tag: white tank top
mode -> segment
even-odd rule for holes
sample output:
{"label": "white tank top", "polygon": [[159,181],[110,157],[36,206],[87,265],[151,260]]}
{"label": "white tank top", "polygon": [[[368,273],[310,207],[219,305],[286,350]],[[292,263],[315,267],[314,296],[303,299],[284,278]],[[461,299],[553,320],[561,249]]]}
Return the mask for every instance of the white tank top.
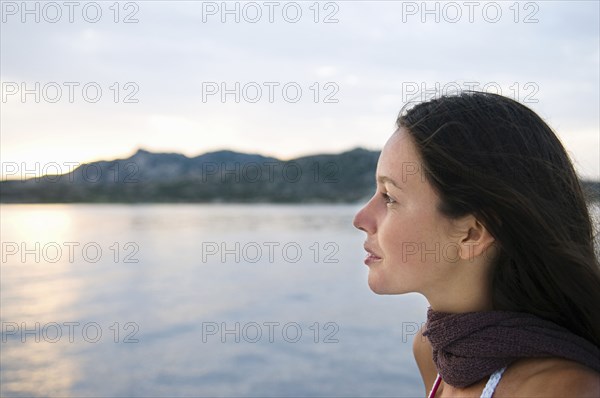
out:
{"label": "white tank top", "polygon": [[502,368],[491,375],[486,385],[483,390],[481,395],[480,398],[491,398],[502,376],[502,375],[506,368]]}

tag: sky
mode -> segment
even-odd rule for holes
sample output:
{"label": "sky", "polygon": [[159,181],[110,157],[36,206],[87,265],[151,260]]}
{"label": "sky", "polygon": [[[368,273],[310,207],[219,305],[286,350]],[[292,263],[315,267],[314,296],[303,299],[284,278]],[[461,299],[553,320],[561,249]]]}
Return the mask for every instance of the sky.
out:
{"label": "sky", "polygon": [[349,1],[281,1],[247,2],[153,1],[41,2],[1,1],[0,76],[2,87],[0,107],[0,154],[3,179],[66,172],[75,164],[104,159],[127,158],[139,148],[157,152],[176,152],[191,156],[225,148],[287,159],[314,153],[337,153],[357,147],[379,150],[394,130],[395,117],[406,102],[467,88],[498,92],[524,103],[544,118],[560,137],[582,178],[600,180],[600,48],[599,5],[598,1],[474,2]]}

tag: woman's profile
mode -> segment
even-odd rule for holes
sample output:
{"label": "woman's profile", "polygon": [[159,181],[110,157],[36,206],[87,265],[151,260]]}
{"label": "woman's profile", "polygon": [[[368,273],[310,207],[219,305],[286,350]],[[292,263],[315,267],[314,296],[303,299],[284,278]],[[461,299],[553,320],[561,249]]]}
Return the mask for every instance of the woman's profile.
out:
{"label": "woman's profile", "polygon": [[429,397],[494,397],[600,396],[600,268],[594,245],[594,228],[579,180],[565,149],[551,128],[533,111],[514,100],[495,94],[468,91],[444,96],[404,108],[397,119],[397,129],[384,146],[377,165],[375,194],[355,216],[354,226],[366,233],[365,245],[369,287],[377,294],[422,293],[429,303],[426,323],[414,340],[413,351]]}

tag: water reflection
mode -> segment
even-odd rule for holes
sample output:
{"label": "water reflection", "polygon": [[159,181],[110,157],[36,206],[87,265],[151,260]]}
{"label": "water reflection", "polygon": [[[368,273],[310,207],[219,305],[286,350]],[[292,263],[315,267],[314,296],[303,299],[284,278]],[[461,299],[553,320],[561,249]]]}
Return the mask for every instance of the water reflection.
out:
{"label": "water reflection", "polygon": [[[68,396],[79,374],[77,362],[68,353],[71,347],[68,343],[68,338],[60,338],[53,328],[46,326],[64,319],[76,319],[75,308],[82,285],[81,280],[70,275],[68,256],[58,257],[54,249],[58,243],[67,241],[67,237],[77,236],[78,231],[73,229],[73,223],[66,206],[29,206],[13,212],[9,207],[1,206],[2,265],[1,271],[2,309],[1,317],[2,327],[2,388],[4,393],[13,395]],[[50,264],[45,257],[55,260]]]}
{"label": "water reflection", "polygon": [[[166,205],[135,206],[119,205],[1,205],[3,244],[24,244],[27,249],[50,244],[73,244],[73,258],[64,252],[58,261],[48,262],[48,252],[37,262],[34,255],[4,254],[1,275],[3,327],[13,325],[76,322],[80,326],[95,322],[104,332],[101,340],[91,344],[80,335],[71,343],[66,336],[58,342],[36,342],[28,337],[23,344],[18,333],[3,333],[2,378],[3,394],[40,396],[121,395],[133,396],[156,395],[334,395],[350,391],[355,373],[364,366],[363,359],[383,344],[396,345],[393,332],[365,345],[364,331],[393,329],[377,323],[378,313],[366,310],[378,301],[365,287],[366,268],[362,264],[362,236],[350,226],[356,206]],[[305,339],[293,344],[279,338],[272,342],[221,341],[220,336],[202,343],[203,326],[208,322],[235,328],[236,323],[294,322],[302,326]],[[220,255],[205,256],[206,243],[228,248],[250,244],[266,250],[269,242],[278,244],[274,259],[265,251],[257,261]],[[310,339],[311,325],[337,321],[346,337],[346,344],[316,344]],[[398,390],[400,381],[389,378],[387,388],[379,376],[353,386],[361,391]],[[285,261],[280,247],[292,242],[302,250],[298,261]],[[336,242],[335,262],[323,262],[326,242]],[[102,254],[91,259],[81,249],[91,243],[101,248]],[[136,343],[123,343],[131,324],[137,325]],[[398,376],[402,356],[396,356],[388,364]],[[362,346],[363,354],[349,347]],[[406,374],[417,374],[407,366]],[[136,261],[125,261],[128,254]]]}

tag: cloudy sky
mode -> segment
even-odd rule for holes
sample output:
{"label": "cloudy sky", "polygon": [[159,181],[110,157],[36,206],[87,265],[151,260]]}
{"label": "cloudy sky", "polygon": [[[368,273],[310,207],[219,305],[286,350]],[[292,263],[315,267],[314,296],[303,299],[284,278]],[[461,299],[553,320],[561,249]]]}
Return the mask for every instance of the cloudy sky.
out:
{"label": "cloudy sky", "polygon": [[70,164],[129,156],[139,148],[155,151],[178,152],[191,156],[222,148],[288,158],[314,153],[338,152],[360,146],[379,150],[394,129],[395,116],[406,101],[423,97],[433,89],[475,88],[501,92],[533,108],[555,129],[583,177],[600,179],[599,86],[599,6],[597,1],[477,2],[346,1],[325,2],[163,2],[159,1],[50,3],[2,1],[1,36],[1,155],[3,179],[28,170],[53,172],[57,164],[66,172]]}

